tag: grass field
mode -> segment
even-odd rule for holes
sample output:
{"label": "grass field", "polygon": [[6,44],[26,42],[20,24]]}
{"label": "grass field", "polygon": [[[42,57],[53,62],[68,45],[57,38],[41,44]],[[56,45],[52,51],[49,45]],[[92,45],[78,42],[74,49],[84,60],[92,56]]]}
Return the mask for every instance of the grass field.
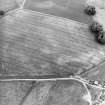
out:
{"label": "grass field", "polygon": [[89,103],[82,99],[83,95],[87,94],[87,92],[84,86],[80,83],[76,81],[72,80],[70,81],[63,81],[45,82],[32,82],[34,81],[26,82],[25,81],[19,82],[20,81],[14,82],[0,82],[0,105],[46,105],[62,105],[71,103],[72,105],[76,105],[78,102],[78,105],[82,105],[80,104],[86,105]]}
{"label": "grass field", "polygon": [[24,8],[29,9],[34,11],[38,11],[40,12],[49,14],[57,16],[66,18],[75,20],[81,22],[88,24],[90,24],[92,21],[92,17],[90,17],[84,13],[84,10],[86,5],[86,1],[84,0],[26,0],[24,7]]}

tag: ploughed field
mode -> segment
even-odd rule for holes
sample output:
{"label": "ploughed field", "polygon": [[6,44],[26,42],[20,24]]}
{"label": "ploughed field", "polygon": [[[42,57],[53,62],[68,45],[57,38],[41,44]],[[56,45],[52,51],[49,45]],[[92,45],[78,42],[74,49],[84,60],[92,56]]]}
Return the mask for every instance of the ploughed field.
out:
{"label": "ploughed field", "polygon": [[[102,94],[102,98],[104,98],[104,88],[105,74],[104,70],[105,66],[104,62],[105,60],[105,46],[97,43],[93,33],[91,33],[89,29],[89,25],[95,20],[105,25],[102,19],[104,20],[104,9],[101,8],[100,5],[93,3],[97,8],[97,15],[93,17],[85,14],[84,11],[85,7],[91,2],[83,0],[41,0],[0,0],[0,9],[5,11],[4,16],[0,16],[0,82],[0,105],[43,105],[69,105],[94,105],[98,103],[98,105],[104,104],[104,99],[99,98]],[[95,80],[95,84],[91,81]],[[98,80],[100,84],[96,84]]]}

